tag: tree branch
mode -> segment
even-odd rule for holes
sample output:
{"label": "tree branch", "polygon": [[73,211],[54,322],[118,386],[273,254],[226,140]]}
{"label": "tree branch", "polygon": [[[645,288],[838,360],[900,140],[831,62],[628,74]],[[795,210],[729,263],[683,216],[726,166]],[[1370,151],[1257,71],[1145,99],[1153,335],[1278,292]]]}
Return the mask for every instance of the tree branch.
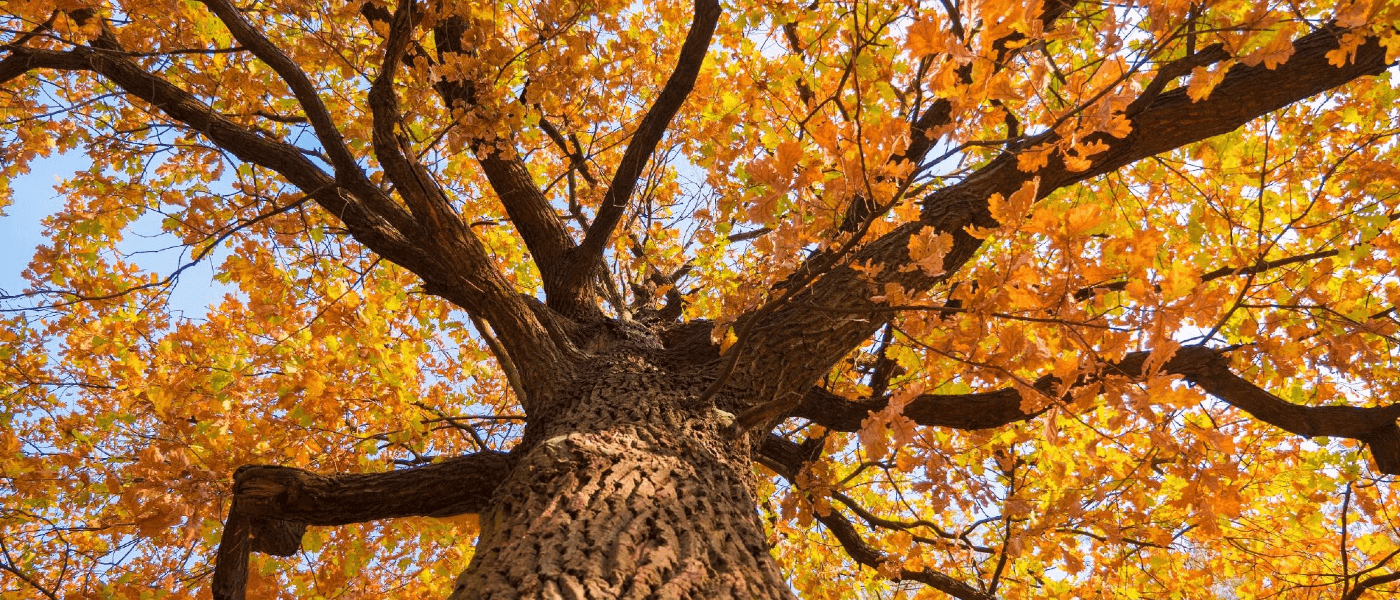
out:
{"label": "tree branch", "polygon": [[[619,164],[597,214],[582,243],[572,254],[569,268],[563,273],[565,279],[556,288],[556,293],[564,294],[569,303],[585,301],[590,296],[591,281],[601,273],[604,250],[627,208],[645,167],[668,128],[671,121],[692,90],[704,61],[721,13],[719,0],[695,0],[693,21],[678,56],[676,67],[638,127]],[[556,299],[550,295],[551,306]]]}
{"label": "tree branch", "polygon": [[[968,430],[991,429],[1034,418],[1045,411],[1023,412],[1020,407],[1022,397],[1020,391],[1013,387],[989,392],[964,394],[925,394],[917,396],[906,405],[902,414],[921,425]],[[828,429],[849,432],[858,431],[863,421],[872,413],[884,410],[892,396],[886,395],[860,401],[850,400],[815,385],[803,397],[792,416],[807,419]],[[1043,378],[1036,383],[1047,382],[1044,391],[1049,392],[1055,381],[1050,378]]]}
{"label": "tree branch", "polygon": [[379,473],[323,475],[289,467],[254,465],[243,466],[235,473],[234,496],[242,511],[251,518],[276,519],[322,526],[342,525],[383,519],[416,516],[442,517],[479,512],[488,506],[495,487],[513,467],[513,460],[506,453],[484,452],[444,460],[417,468]]}
{"label": "tree branch", "polygon": [[[935,141],[933,135],[936,130],[951,123],[952,111],[951,101],[945,98],[939,98],[910,125],[910,143],[903,152],[891,158],[892,162],[907,160],[917,164],[924,159]],[[1081,0],[1048,0],[1044,4],[1040,18],[1042,29],[1047,30],[1052,28],[1055,22],[1069,12]],[[995,62],[994,73],[1003,69],[1016,50],[1027,46],[1022,46],[1012,49],[1011,44],[1025,40],[1025,34],[1015,31],[1004,38],[993,43],[997,53]],[[970,83],[972,71],[970,64],[967,69],[958,70],[959,78],[965,83]]]}
{"label": "tree branch", "polygon": [[562,154],[568,159],[573,170],[577,171],[590,185],[598,186],[598,182],[593,176],[588,166],[587,161],[577,144],[577,138],[571,134],[571,138],[575,141],[575,146],[571,148],[561,132],[550,122],[539,105],[535,105],[535,109],[540,112],[539,127],[551,140]]}
{"label": "tree branch", "polygon": [[9,572],[20,580],[45,596],[51,600],[59,600],[59,597],[52,591],[43,586],[36,580],[14,566],[6,562],[0,562],[0,571]]}
{"label": "tree branch", "polygon": [[[816,517],[835,536],[849,556],[858,563],[878,570],[885,566],[888,556],[864,540],[852,524],[833,507],[825,516],[817,512]],[[786,479],[794,486],[798,486],[797,475],[801,470],[805,461],[800,447],[792,442],[769,433],[760,447],[760,456],[764,464]],[[901,568],[893,579],[917,581],[961,600],[996,600],[996,597],[982,592],[965,583],[943,573],[928,569],[916,570]]]}
{"label": "tree branch", "polygon": [[[118,46],[109,32],[94,42],[95,46],[81,46],[67,52],[22,47],[10,49],[10,55],[0,61],[0,85],[37,69],[91,72],[102,77],[126,93],[156,107],[168,117],[203,136],[242,161],[274,170],[343,222],[352,236],[377,254],[412,271],[424,280],[426,290],[489,320],[514,358],[540,365],[542,370],[560,377],[531,377],[526,397],[549,397],[548,388],[569,372],[567,358],[572,348],[559,346],[568,339],[546,328],[533,307],[492,267],[484,248],[465,225],[455,229],[444,227],[425,231],[415,218],[383,195],[367,200],[356,193],[354,184],[343,184],[309,161],[298,147],[275,140],[238,125],[186,91],[132,62]],[[445,199],[433,210],[456,219]],[[436,242],[428,247],[419,246],[422,241]]]}
{"label": "tree branch", "polygon": [[[809,388],[827,370],[871,337],[890,317],[872,297],[883,294],[887,286],[896,285],[907,291],[928,290],[960,270],[974,255],[984,241],[968,232],[969,227],[991,228],[1000,225],[990,214],[989,198],[996,194],[1008,196],[1025,186],[1035,198],[1149,156],[1232,130],[1265,113],[1386,68],[1385,51],[1374,37],[1359,47],[1352,62],[1337,68],[1328,63],[1327,53],[1337,48],[1338,28],[1327,27],[1297,39],[1291,60],[1274,68],[1238,66],[1231,68],[1209,98],[1193,103],[1182,88],[1160,94],[1132,118],[1133,131],[1120,140],[1102,133],[1087,137],[1085,142],[1103,141],[1110,150],[1094,156],[1088,171],[1071,172],[1057,156],[1035,174],[1020,171],[1014,153],[997,158],[957,184],[927,195],[919,221],[903,225],[867,244],[844,264],[836,265],[785,306],[766,315],[755,329],[754,346],[764,350],[749,355],[737,371],[755,403]],[[908,247],[911,236],[921,235],[924,229],[953,238],[941,271],[926,271],[911,264]],[[801,307],[812,305],[832,307],[834,311],[812,311]],[[1034,140],[1038,144],[1055,141],[1051,133]],[[770,375],[784,369],[788,375],[780,382]],[[866,265],[860,272],[847,264]]]}
{"label": "tree branch", "polygon": [[478,333],[485,342],[505,374],[509,384],[520,400],[522,406],[527,404],[524,380],[514,362],[488,325],[475,315],[469,315],[470,319]]}
{"label": "tree branch", "polygon": [[[1335,249],[1328,249],[1271,260],[1260,260],[1248,265],[1237,267],[1223,267],[1201,274],[1200,279],[1202,283],[1230,276],[1260,274],[1276,268],[1337,256],[1342,251]],[[1073,297],[1079,301],[1089,300],[1097,291],[1121,291],[1127,288],[1127,280],[1119,280],[1084,287],[1074,292]],[[1400,219],[1400,213],[1389,215],[1391,222]],[[1359,245],[1352,245],[1348,248],[1355,248]]]}
{"label": "tree branch", "polygon": [[[1335,437],[1355,439],[1367,443],[1380,472],[1400,475],[1400,427],[1395,424],[1400,415],[1400,404],[1374,407],[1326,406],[1302,406],[1289,403],[1231,372],[1225,352],[1201,346],[1187,346],[1179,349],[1161,368],[1162,372],[1182,376],[1184,380],[1259,420],[1295,434],[1308,437]],[[1021,392],[1013,387],[989,392],[966,394],[925,394],[916,397],[905,406],[903,415],[922,425],[969,430],[988,429],[1031,419],[1043,413],[1045,409],[1029,412],[1021,410]],[[883,410],[888,406],[889,396],[858,401],[849,400],[814,386],[803,398],[793,415],[837,431],[858,431],[862,423],[871,413]],[[1135,379],[1148,375],[1144,371],[1151,352],[1135,352],[1103,368],[1099,376],[1080,378],[1075,387],[1093,384],[1105,375],[1120,375]],[[1047,394],[1061,386],[1057,379],[1047,376],[1039,379],[1033,384],[1036,390]]]}
{"label": "tree branch", "polygon": [[244,600],[248,573],[248,559],[251,548],[251,527],[248,517],[241,513],[235,501],[230,507],[221,536],[220,544],[216,553],[214,572],[212,577],[211,590],[214,600]]}
{"label": "tree branch", "polygon": [[[952,101],[947,98],[938,98],[910,124],[909,143],[904,150],[891,156],[888,162],[895,164],[907,161],[915,165],[921,164],[936,141],[935,131],[952,123]],[[879,218],[878,204],[862,194],[857,194],[851,201],[843,215],[840,230],[844,232],[860,231],[867,221]],[[1013,44],[1024,41],[1026,36],[1017,30],[994,42],[995,57],[992,74],[1002,71],[1014,55],[1027,46],[1022,44],[1012,48]],[[1055,22],[1070,11],[1081,0],[1047,0],[1039,18],[1043,29],[1051,29]],[[956,74],[963,85],[972,84],[973,65],[969,63],[957,69]]]}
{"label": "tree branch", "polygon": [[1398,581],[1400,581],[1400,572],[1394,572],[1384,575],[1374,576],[1358,582],[1341,600],[1359,600],[1362,594],[1372,587]]}
{"label": "tree branch", "polygon": [[1183,361],[1180,373],[1190,382],[1261,421],[1299,435],[1311,437],[1338,437],[1355,439],[1367,443],[1379,472],[1400,476],[1400,427],[1395,424],[1400,415],[1400,404],[1375,407],[1329,406],[1310,407],[1291,404],[1229,371],[1228,360],[1223,355],[1202,347],[1183,347],[1170,362]]}
{"label": "tree branch", "polygon": [[[443,267],[429,282],[428,292],[450,299],[463,298],[469,303],[459,305],[482,316],[494,326],[509,356],[551,373],[565,374],[563,354],[570,349],[557,346],[563,334],[549,329],[551,321],[539,319],[530,306],[492,264],[484,245],[455,211],[445,193],[422,164],[407,151],[395,128],[402,120],[393,86],[400,59],[407,48],[414,25],[414,2],[404,2],[395,12],[387,41],[383,66],[368,94],[373,123],[373,148],[386,174],[409,206],[416,220],[422,224],[422,237]],[[538,377],[522,382],[527,388],[520,399],[527,410],[534,407],[528,401],[550,397],[548,386],[553,384],[552,377]]]}
{"label": "tree branch", "polygon": [[371,209],[366,201],[341,186],[337,181],[308,160],[296,146],[266,137],[233,122],[188,92],[147,71],[124,56],[120,49],[82,46],[67,52],[30,48],[12,48],[9,56],[0,61],[0,86],[33,70],[86,71],[103,77],[127,94],[150,104],[178,123],[203,135],[217,146],[240,160],[272,170],[308,194],[321,206],[339,219],[356,239],[383,257],[427,278],[437,269],[432,256],[408,241],[401,232],[414,230],[412,218],[401,209],[386,211]]}
{"label": "tree branch", "polygon": [[496,193],[513,225],[519,233],[541,273],[550,307],[569,315],[565,302],[555,302],[555,298],[567,295],[551,286],[551,281],[560,281],[568,267],[567,253],[577,246],[557,212],[545,197],[523,161],[517,157],[507,158],[496,146],[497,142],[478,144],[477,159],[492,188]]}
{"label": "tree branch", "polygon": [[[1109,144],[1109,150],[1094,157],[1091,168],[1078,173],[1070,172],[1058,158],[1037,173],[1048,191],[1109,172],[1138,160],[1231,131],[1260,116],[1365,76],[1381,74],[1390,64],[1385,59],[1386,53],[1377,37],[1370,37],[1359,47],[1351,61],[1339,67],[1332,65],[1326,54],[1338,48],[1338,40],[1347,30],[1327,25],[1300,38],[1293,43],[1294,53],[1287,61],[1271,69],[1263,65],[1250,66],[1238,64],[1229,69],[1222,80],[1204,100],[1192,101],[1183,87],[1161,94],[1131,116],[1133,131],[1119,141],[1103,133],[1097,137]],[[1095,141],[1092,135],[1086,142]]]}
{"label": "tree branch", "polygon": [[244,596],[250,550],[287,557],[297,551],[306,525],[331,526],[413,516],[443,517],[480,512],[488,507],[495,488],[513,467],[513,460],[507,453],[486,452],[448,459],[419,468],[370,474],[321,475],[290,467],[247,465],[236,470],[234,477],[234,497],[223,531],[215,565],[213,588],[215,600],[241,600]]}
{"label": "tree branch", "polygon": [[308,76],[297,64],[251,24],[228,0],[200,0],[222,21],[235,39],[276,72],[288,86],[302,108],[335,170],[335,178],[371,203],[374,209],[387,217],[400,210],[370,182],[348,148],[333,119]]}
{"label": "tree branch", "polygon": [[[509,140],[488,140],[476,138],[470,144],[490,186],[497,195],[513,225],[519,233],[541,273],[548,299],[560,294],[552,293],[551,282],[563,279],[561,272],[568,269],[567,252],[577,246],[558,214],[543,193],[521,158],[503,149]],[[450,54],[475,56],[475,50],[464,45],[463,39],[469,29],[462,16],[448,14],[439,16],[439,21],[433,32],[439,62],[446,62]],[[434,86],[449,112],[457,110],[469,111],[477,107],[476,90],[474,81],[453,81],[443,79]],[[450,13],[450,8],[439,5],[439,11]]]}
{"label": "tree branch", "polygon": [[[464,250],[470,253],[471,262],[489,263],[483,247],[452,208],[449,200],[424,167],[403,148],[403,143],[395,129],[403,120],[393,87],[400,60],[409,43],[413,25],[413,8],[416,3],[410,1],[402,4],[396,12],[391,24],[382,67],[369,92],[368,98],[373,120],[372,140],[376,156],[384,166],[385,172],[412,212],[414,217],[425,228],[424,235],[437,250],[455,254]],[[475,271],[486,265],[471,265]]]}

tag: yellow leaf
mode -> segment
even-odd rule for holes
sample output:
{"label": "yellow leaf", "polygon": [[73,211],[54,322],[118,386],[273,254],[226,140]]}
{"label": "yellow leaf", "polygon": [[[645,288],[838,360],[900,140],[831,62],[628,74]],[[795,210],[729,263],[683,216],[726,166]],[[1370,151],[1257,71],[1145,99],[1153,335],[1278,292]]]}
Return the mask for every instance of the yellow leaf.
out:
{"label": "yellow leaf", "polygon": [[947,47],[946,42],[947,33],[940,28],[938,22],[928,19],[920,19],[909,26],[905,47],[916,57],[943,53]]}
{"label": "yellow leaf", "polygon": [[1037,199],[1039,181],[1038,177],[1024,183],[1015,193],[1005,199],[999,194],[993,194],[989,200],[989,210],[992,216],[1004,227],[1008,227],[1023,220],[1026,216],[1032,203]]}
{"label": "yellow leaf", "polygon": [[1100,207],[1092,204],[1073,207],[1064,217],[1063,232],[1068,237],[1076,237],[1090,234],[1100,227],[1103,221],[1103,215]]}
{"label": "yellow leaf", "polygon": [[1051,155],[1055,150],[1055,146],[1051,144],[1042,144],[1021,151],[1017,156],[1017,162],[1019,170],[1027,173],[1034,172],[1046,166]]}
{"label": "yellow leaf", "polygon": [[1193,70],[1187,90],[1188,97],[1195,103],[1208,97],[1213,89],[1222,81],[1228,70],[1234,64],[1235,60],[1227,60],[1207,67],[1197,67]]}
{"label": "yellow leaf", "polygon": [[325,389],[326,385],[325,380],[319,372],[311,371],[307,373],[303,383],[308,398],[315,398],[321,396]]}
{"label": "yellow leaf", "polygon": [[726,353],[731,346],[738,340],[733,327],[729,327],[725,329],[724,335],[720,343],[720,350],[721,354]]}
{"label": "yellow leaf", "polygon": [[944,258],[953,246],[953,239],[951,235],[926,226],[917,234],[911,235],[908,243],[909,257],[916,267],[923,271],[926,275],[937,276],[944,272]]}

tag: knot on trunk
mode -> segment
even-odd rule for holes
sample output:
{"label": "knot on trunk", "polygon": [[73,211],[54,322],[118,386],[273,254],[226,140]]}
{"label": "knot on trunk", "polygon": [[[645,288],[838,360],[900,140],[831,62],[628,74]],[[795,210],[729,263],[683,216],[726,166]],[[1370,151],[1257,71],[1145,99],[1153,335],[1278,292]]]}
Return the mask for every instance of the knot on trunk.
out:
{"label": "knot on trunk", "polygon": [[300,549],[302,538],[308,526],[305,522],[284,519],[272,516],[293,507],[305,510],[313,506],[317,500],[304,492],[308,487],[302,479],[320,476],[293,468],[262,465],[244,465],[234,472],[234,501],[240,511],[248,518],[251,551],[278,556],[291,556]]}
{"label": "knot on trunk", "polygon": [[578,434],[567,434],[553,437],[546,440],[537,445],[529,454],[522,465],[534,472],[546,472],[567,470],[571,464],[575,463],[579,458],[575,451],[579,442],[570,438],[578,437]]}
{"label": "knot on trunk", "polygon": [[265,515],[290,510],[309,510],[318,504],[316,494],[307,491],[314,488],[323,488],[329,485],[329,478],[295,468],[265,465],[244,465],[235,472],[234,494],[241,507],[251,515]]}

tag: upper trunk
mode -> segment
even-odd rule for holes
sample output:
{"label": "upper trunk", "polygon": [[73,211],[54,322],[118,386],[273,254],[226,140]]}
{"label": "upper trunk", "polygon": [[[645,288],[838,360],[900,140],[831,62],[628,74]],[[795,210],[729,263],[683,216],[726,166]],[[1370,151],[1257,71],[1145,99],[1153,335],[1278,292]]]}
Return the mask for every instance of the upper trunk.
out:
{"label": "upper trunk", "polygon": [[750,444],[729,434],[729,415],[696,401],[709,381],[663,368],[645,358],[649,352],[633,350],[594,360],[576,371],[581,374],[545,415],[534,415],[519,449],[517,466],[498,490],[492,508],[481,515],[481,537],[471,564],[458,580],[451,600],[483,598],[794,598],[768,551],[754,496]]}

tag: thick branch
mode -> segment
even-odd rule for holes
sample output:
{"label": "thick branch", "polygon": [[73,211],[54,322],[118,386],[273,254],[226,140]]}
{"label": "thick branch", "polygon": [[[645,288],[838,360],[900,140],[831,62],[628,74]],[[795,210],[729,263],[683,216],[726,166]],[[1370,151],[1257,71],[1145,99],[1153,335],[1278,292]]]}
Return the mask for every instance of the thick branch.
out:
{"label": "thick branch", "polygon": [[[1390,474],[1400,474],[1400,428],[1395,423],[1400,417],[1400,404],[1377,407],[1323,406],[1300,406],[1286,401],[1244,379],[1229,369],[1228,358],[1221,351],[1200,346],[1181,347],[1161,368],[1163,373],[1178,375],[1212,395],[1264,422],[1298,435],[1310,437],[1335,437],[1355,439],[1368,444],[1379,471]],[[1029,412],[1021,410],[1021,392],[1013,387],[990,392],[952,395],[925,394],[917,397],[905,406],[903,415],[920,424],[969,430],[994,428],[1037,417],[1045,409]],[[819,388],[812,388],[793,414],[836,431],[857,431],[870,413],[885,410],[889,396],[859,401],[848,400]],[[1102,375],[1120,375],[1135,379],[1143,376],[1149,352],[1136,352],[1102,369]],[[1060,382],[1049,376],[1035,382],[1035,388],[1045,393],[1058,387]],[[1093,384],[1097,377],[1085,377],[1078,385]]]}
{"label": "thick branch", "polygon": [[[922,425],[968,430],[991,429],[1034,418],[1045,411],[1023,412],[1020,407],[1022,396],[1014,387],[989,392],[964,394],[926,394],[918,396],[905,406],[903,415]],[[850,400],[819,387],[813,387],[806,394],[792,415],[810,420],[829,429],[840,431],[858,431],[863,421],[872,413],[885,410],[891,397],[887,395],[860,401]]]}
{"label": "thick branch", "polygon": [[[389,178],[423,227],[421,237],[443,267],[426,290],[449,299],[483,296],[489,301],[471,303],[463,307],[485,317],[498,332],[506,351],[511,357],[548,372],[562,375],[564,371],[563,351],[555,344],[564,337],[552,334],[521,296],[514,293],[511,285],[493,265],[483,244],[454,210],[449,199],[424,166],[407,150],[395,129],[402,121],[394,86],[395,75],[413,29],[413,2],[405,2],[395,13],[386,46],[383,68],[368,92],[372,116],[372,139],[375,152]],[[521,399],[528,411],[534,407],[527,400],[550,398],[548,387],[553,383],[550,377],[537,377],[523,383],[529,387]]]}
{"label": "thick branch", "polygon": [[383,519],[416,516],[442,517],[479,512],[487,507],[496,485],[512,467],[512,459],[505,453],[486,452],[448,459],[418,468],[379,473],[323,475],[289,467],[253,465],[242,467],[235,474],[234,497],[243,512],[251,518],[276,519],[323,526],[342,525]]}
{"label": "thick branch", "polygon": [[[0,85],[38,69],[91,72],[103,77],[128,94],[153,106],[173,120],[201,134],[238,159],[273,170],[304,191],[330,213],[341,220],[354,238],[381,256],[409,269],[423,279],[427,290],[490,320],[513,356],[522,361],[534,361],[543,371],[563,377],[567,370],[566,349],[555,344],[562,336],[551,336],[536,317],[535,311],[491,265],[478,241],[473,252],[469,239],[458,238],[465,251],[443,252],[440,247],[424,247],[417,244],[427,236],[411,215],[384,199],[368,202],[356,194],[354,185],[344,185],[310,162],[296,146],[275,140],[238,125],[186,91],[137,65],[123,54],[108,35],[97,41],[113,47],[78,47],[68,52],[29,48],[12,48],[10,55],[0,61]],[[531,378],[537,388],[529,396],[545,398],[553,377]],[[393,206],[393,210],[381,209],[385,202]],[[434,236],[451,234],[432,230]]]}
{"label": "thick branch", "polygon": [[249,551],[257,551],[286,557],[300,549],[300,538],[307,525],[331,526],[413,516],[441,517],[480,512],[487,508],[495,488],[513,466],[513,460],[505,453],[485,452],[451,459],[413,469],[371,474],[322,475],[288,467],[251,465],[238,468],[234,478],[234,496],[217,555],[213,583],[214,600],[242,600],[246,583]]}
{"label": "thick branch", "polygon": [[402,117],[393,87],[400,60],[409,43],[412,30],[413,2],[405,2],[397,11],[391,24],[381,71],[371,87],[368,98],[373,120],[372,141],[376,156],[384,166],[385,173],[408,205],[416,220],[425,227],[424,235],[435,250],[453,255],[467,253],[466,259],[476,264],[466,266],[472,270],[490,269],[483,247],[452,208],[449,200],[424,167],[405,150],[395,128],[401,123]]}
{"label": "thick branch", "polygon": [[[627,208],[645,167],[669,127],[671,121],[692,90],[704,61],[721,13],[719,0],[695,0],[693,22],[678,56],[676,67],[638,127],[619,164],[597,214],[582,243],[572,256],[569,269],[562,274],[567,278],[555,290],[565,296],[567,302],[577,302],[589,297],[592,281],[601,271],[604,250]],[[553,306],[556,298],[551,293],[550,302]]]}
{"label": "thick branch", "polygon": [[1341,600],[1359,600],[1364,593],[1372,587],[1389,583],[1400,581],[1400,572],[1394,572],[1386,574],[1370,577],[1364,580],[1359,581]]}
{"label": "thick branch", "polygon": [[[548,282],[560,280],[562,271],[568,268],[566,253],[576,245],[558,214],[545,196],[520,157],[503,149],[510,140],[473,139],[471,145],[484,174],[532,256],[545,282],[547,298],[552,298]],[[440,62],[446,62],[450,55],[475,55],[475,50],[463,44],[469,27],[462,16],[448,14],[439,17],[439,23],[432,31]],[[441,80],[434,85],[445,106],[452,112],[473,110],[477,105],[475,82],[468,80]],[[450,7],[440,7],[438,11],[451,13]]]}
{"label": "thick branch", "polygon": [[388,213],[399,212],[396,206],[373,186],[355,160],[311,80],[295,61],[289,57],[251,24],[228,0],[201,0],[225,25],[236,40],[274,70],[288,86],[302,108],[335,170],[336,179],[349,187],[358,195],[372,202],[373,207],[389,218],[394,218]]}
{"label": "thick branch", "polygon": [[[972,194],[980,199],[967,208],[958,209],[953,220],[968,224],[986,212],[986,198],[996,193],[1009,195],[1031,180],[1039,178],[1038,197],[1044,197],[1058,189],[1115,170],[1136,161],[1235,130],[1255,118],[1365,76],[1380,74],[1387,68],[1384,49],[1374,36],[1358,47],[1354,60],[1340,67],[1331,66],[1326,54],[1338,48],[1338,38],[1344,31],[1334,27],[1325,27],[1296,40],[1292,58],[1273,69],[1240,64],[1232,67],[1207,98],[1192,102],[1185,87],[1150,96],[1150,102],[1133,105],[1132,131],[1121,139],[1102,133],[1085,137],[1084,144],[1102,142],[1108,150],[1093,156],[1088,169],[1071,172],[1057,153],[1045,167],[1029,174],[1018,169],[1018,155],[1007,154],[991,162],[962,183],[926,197],[924,223],[935,224],[929,217],[943,215],[942,207],[952,196]],[[1053,133],[1041,136],[1025,147],[1052,143],[1058,139]]]}
{"label": "thick branch", "polygon": [[[873,276],[839,264],[786,306],[765,316],[756,328],[752,347],[763,348],[744,361],[737,384],[749,388],[754,404],[787,395],[793,390],[806,390],[833,365],[871,337],[889,316],[872,297],[884,294],[888,285],[897,285],[905,290],[927,290],[960,270],[974,255],[983,241],[967,232],[969,226],[996,227],[987,204],[993,194],[1009,195],[1039,177],[1037,197],[1149,156],[1230,131],[1263,114],[1386,68],[1385,53],[1375,38],[1358,47],[1355,60],[1339,68],[1329,64],[1326,54],[1337,47],[1338,29],[1327,28],[1297,39],[1294,56],[1276,68],[1236,66],[1230,70],[1208,99],[1193,103],[1180,88],[1157,96],[1132,118],[1133,132],[1121,139],[1099,135],[1110,150],[1094,157],[1090,170],[1071,173],[1058,157],[1035,174],[1018,171],[1016,155],[1006,155],[991,162],[960,183],[927,196],[920,221],[906,224],[867,245],[848,262],[881,269]],[[926,227],[952,237],[952,247],[944,258],[942,272],[919,269],[910,263],[908,242]],[[831,307],[833,311],[812,311],[802,307],[813,305]]]}
{"label": "thick branch", "polygon": [[1131,117],[1134,130],[1121,140],[1109,141],[1110,150],[1093,158],[1093,167],[1081,173],[1069,173],[1058,160],[1039,173],[1045,186],[1046,181],[1056,188],[1109,172],[1135,161],[1231,131],[1260,116],[1365,76],[1381,74],[1389,65],[1378,38],[1370,38],[1358,48],[1352,60],[1339,68],[1330,64],[1327,54],[1338,48],[1338,38],[1346,31],[1335,27],[1325,27],[1300,38],[1294,43],[1294,53],[1287,61],[1273,69],[1263,66],[1234,65],[1206,99],[1193,103],[1184,87],[1162,94]]}
{"label": "thick branch", "polygon": [[386,217],[382,211],[370,209],[362,199],[341,188],[338,182],[307,159],[297,147],[259,134],[235,123],[184,90],[145,70],[119,52],[90,47],[78,47],[68,52],[29,48],[13,48],[9,56],[0,61],[0,86],[33,70],[86,71],[102,76],[129,95],[150,104],[178,123],[205,136],[216,145],[239,159],[274,171],[305,192],[330,213],[340,219],[355,238],[380,255],[421,275],[435,268],[432,257],[406,240],[400,231],[413,228],[411,217],[401,210]]}
{"label": "thick branch", "polygon": [[248,559],[250,551],[251,528],[248,517],[240,512],[235,502],[230,508],[221,536],[220,544],[217,551],[211,589],[214,600],[244,600],[248,571]]}
{"label": "thick branch", "polygon": [[1310,407],[1296,405],[1279,398],[1230,371],[1225,357],[1200,347],[1189,347],[1178,350],[1178,356],[1191,362],[1181,372],[1185,379],[1224,401],[1248,413],[1255,418],[1295,434],[1312,437],[1338,437],[1355,439],[1367,443],[1378,470],[1386,474],[1400,475],[1400,427],[1395,424],[1400,415],[1400,404],[1377,407],[1330,406]]}
{"label": "thick branch", "polygon": [[555,208],[550,204],[524,163],[518,156],[508,157],[496,147],[499,141],[481,144],[477,152],[477,159],[492,188],[496,193],[513,225],[520,234],[544,280],[550,305],[561,312],[567,312],[563,304],[554,302],[554,298],[565,294],[552,288],[550,282],[562,280],[568,267],[567,254],[577,246]]}

